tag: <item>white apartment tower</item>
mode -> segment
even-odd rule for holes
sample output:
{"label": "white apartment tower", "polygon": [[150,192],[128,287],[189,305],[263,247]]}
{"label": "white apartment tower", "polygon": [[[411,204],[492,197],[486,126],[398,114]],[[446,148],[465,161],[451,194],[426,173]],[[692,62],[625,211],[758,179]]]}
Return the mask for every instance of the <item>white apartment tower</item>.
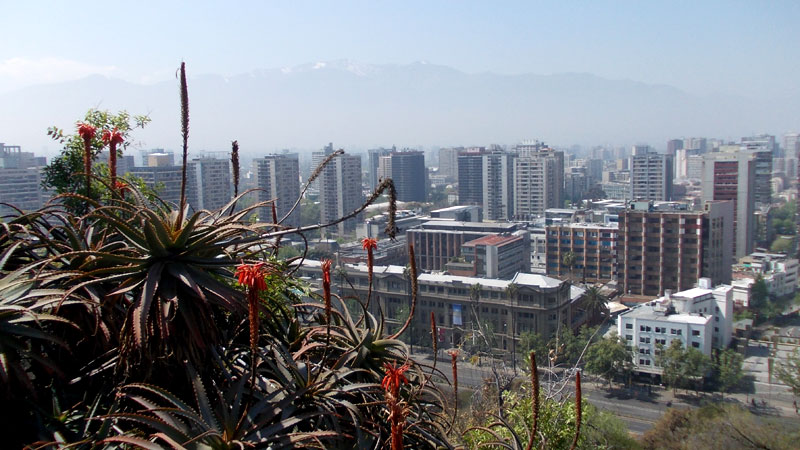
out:
{"label": "white apartment tower", "polygon": [[[319,178],[320,196],[320,219],[323,224],[331,222],[350,213],[359,207],[363,202],[361,164],[360,156],[349,154],[341,154],[333,159],[323,170]],[[355,217],[339,223],[337,227],[338,234],[342,235],[354,231],[360,217]]]}
{"label": "white apartment tower", "polygon": [[225,206],[232,198],[232,187],[230,167],[230,161],[226,159],[214,158],[198,158],[190,161],[189,165],[194,166],[194,174],[196,178],[197,194],[197,204],[192,205],[195,210],[206,209],[204,210],[214,211],[218,210]]}
{"label": "white apartment tower", "polygon": [[673,168],[673,159],[671,155],[657,153],[647,146],[634,146],[629,164],[631,176],[631,199],[639,200],[668,201],[672,199]]}
{"label": "white apartment tower", "polygon": [[514,215],[514,155],[498,151],[482,156],[483,203],[483,215],[486,220],[512,220]]}
{"label": "white apartment tower", "polygon": [[[276,199],[276,212],[279,220],[289,213],[300,195],[299,164],[297,154],[274,154],[253,160],[253,172],[257,188],[256,195],[259,202]],[[281,225],[295,227],[300,225],[300,212],[299,205]],[[264,207],[258,211],[259,221],[264,222],[272,222],[271,208]]]}
{"label": "white apartment tower", "polygon": [[546,209],[563,207],[564,187],[564,157],[563,152],[552,149],[539,142],[521,144],[516,147],[518,157],[514,159],[513,177],[514,181],[513,200],[514,208],[513,213],[515,220],[529,220],[542,215]]}

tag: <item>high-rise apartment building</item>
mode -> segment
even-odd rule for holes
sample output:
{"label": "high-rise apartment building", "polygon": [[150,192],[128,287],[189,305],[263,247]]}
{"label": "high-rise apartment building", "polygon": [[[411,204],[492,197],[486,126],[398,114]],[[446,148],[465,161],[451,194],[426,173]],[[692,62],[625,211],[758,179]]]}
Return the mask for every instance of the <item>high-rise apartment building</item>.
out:
{"label": "high-rise apartment building", "polygon": [[22,169],[47,166],[46,157],[37,157],[31,152],[23,152],[21,146],[9,145],[0,142],[0,168],[11,169]]}
{"label": "high-rise apartment building", "polygon": [[589,179],[587,175],[585,167],[571,167],[569,171],[565,175],[565,179],[564,198],[574,204],[580,201],[589,189]]}
{"label": "high-rise apartment building", "polygon": [[391,153],[397,150],[393,147],[390,149],[384,148],[372,149],[368,150],[368,162],[369,186],[371,190],[377,189],[379,182],[382,178],[379,173],[380,158],[391,154]]}
{"label": "high-rise apartment building", "polygon": [[789,158],[796,159],[800,150],[800,133],[793,132],[784,134],[782,147],[784,152],[787,159]]}
{"label": "high-rise apartment building", "polygon": [[587,182],[590,188],[595,186],[603,181],[603,175],[604,161],[601,159],[588,159],[585,161],[585,165],[587,172]]}
{"label": "high-rise apartment building", "polygon": [[720,146],[720,152],[729,153],[733,153],[742,152],[751,154],[755,156],[755,167],[754,193],[756,205],[771,205],[773,150],[774,152],[774,138],[771,140],[766,138],[761,140],[754,138],[744,138],[741,144],[735,145],[724,145]]}
{"label": "high-rise apartment building", "polygon": [[494,151],[481,156],[481,171],[483,216],[485,220],[511,220],[514,215],[514,177],[513,173],[514,163],[514,155],[501,151]]}
{"label": "high-rise apartment building", "polygon": [[563,152],[552,149],[539,142],[521,144],[516,147],[517,157],[514,161],[514,209],[513,213],[516,220],[529,220],[542,215],[547,208],[561,208],[564,204],[564,157]]}
{"label": "high-rise apartment building", "polygon": [[[615,279],[616,269],[616,245],[618,230],[616,224],[611,225],[592,223],[572,223],[568,224],[546,226],[546,275],[557,277],[561,279],[570,278],[573,282],[579,280],[586,283],[605,282]],[[567,265],[570,261],[564,257],[570,253],[574,257],[571,267]]]}
{"label": "high-rise apartment building", "polygon": [[673,169],[672,156],[655,152],[647,146],[634,146],[629,165],[631,176],[631,199],[638,200],[668,201],[672,199]]}
{"label": "high-rise apartment building", "polygon": [[[129,168],[129,173],[141,178],[148,187],[156,191],[158,195],[162,200],[179,206],[181,197],[182,172],[182,167],[174,165],[154,165],[156,166],[138,167],[133,167]],[[198,210],[198,189],[197,180],[195,172],[195,166],[187,164],[186,176],[187,178],[185,195],[187,204],[194,209]],[[157,159],[148,159],[155,164],[162,164],[164,161]]]}
{"label": "high-rise apartment building", "polygon": [[482,148],[464,149],[459,153],[457,161],[458,169],[458,183],[459,205],[482,205],[483,199],[483,155],[485,152]]}
{"label": "high-rise apartment building", "polygon": [[384,162],[388,157],[391,164],[389,171],[384,167],[384,173],[390,173],[397,193],[397,200],[407,202],[422,202],[426,201],[427,189],[427,170],[425,166],[424,152],[418,151],[405,150],[392,152],[389,156],[381,157]]}
{"label": "high-rise apartment building", "polygon": [[776,142],[776,138],[772,135],[762,134],[760,135],[742,137],[740,142],[742,146],[752,148],[762,148],[771,152],[775,156],[780,156],[780,149]]}
{"label": "high-rise apartment building", "polygon": [[[261,202],[275,199],[276,213],[279,220],[288,214],[300,195],[299,168],[298,154],[274,154],[253,160],[252,167],[256,187],[260,190],[256,191],[257,202]],[[299,205],[281,225],[295,227],[300,225],[300,209]],[[265,207],[258,210],[259,222],[272,222],[271,209]]]}
{"label": "high-rise apartment building", "polygon": [[[319,178],[320,202],[320,216],[321,223],[329,223],[350,213],[359,207],[363,202],[361,163],[360,156],[345,153],[337,156],[324,168]],[[341,235],[353,232],[360,218],[354,217],[339,223],[336,231]],[[323,229],[323,233],[327,230]]]}
{"label": "high-rise apartment building", "polygon": [[438,171],[439,175],[445,176],[448,181],[456,181],[458,178],[458,160],[459,152],[463,150],[463,147],[453,147],[451,148],[443,148],[439,149],[438,156],[439,160]]}
{"label": "high-rise apartment building", "polygon": [[702,184],[702,201],[721,200],[729,200],[733,202],[733,230],[735,238],[732,242],[734,256],[738,258],[753,252],[754,230],[756,155],[744,152],[725,152],[710,153],[703,155]]}
{"label": "high-rise apartment building", "polygon": [[674,157],[675,179],[684,180],[692,177],[689,177],[689,161],[692,156],[700,155],[700,151],[697,149],[678,149],[676,152]]}
{"label": "high-rise apartment building", "polygon": [[639,295],[663,295],[667,289],[674,291],[690,289],[703,277],[710,278],[714,284],[731,282],[732,249],[730,243],[733,239],[733,206],[731,201],[705,202],[704,211],[654,211],[652,202],[631,202],[629,208],[619,214],[619,226],[617,240],[617,275],[625,293]]}
{"label": "high-rise apartment building", "polygon": [[683,140],[683,149],[695,149],[699,150],[702,155],[708,151],[708,142],[706,138],[687,138]]}
{"label": "high-rise apartment building", "polygon": [[0,167],[0,222],[3,221],[1,216],[16,213],[14,209],[2,204],[7,204],[12,205],[25,212],[29,212],[41,208],[45,200],[41,186],[41,169],[37,167],[29,168],[4,168]]}
{"label": "high-rise apartment building", "polygon": [[230,161],[227,159],[211,158],[197,158],[190,161],[187,165],[195,167],[193,170],[196,178],[197,194],[197,203],[192,206],[196,209],[202,209],[213,211],[220,209],[228,203],[232,197],[232,187],[230,167]]}
{"label": "high-rise apartment building", "polygon": [[[311,175],[328,156],[333,153],[333,145],[334,144],[330,143],[323,147],[320,151],[312,152],[310,170],[308,178],[310,178]],[[319,177],[312,182],[310,186],[314,189],[319,190],[320,188],[320,182]]]}
{"label": "high-rise apartment building", "polygon": [[670,155],[675,155],[677,151],[684,148],[684,143],[682,139],[672,139],[667,142],[667,154]]}

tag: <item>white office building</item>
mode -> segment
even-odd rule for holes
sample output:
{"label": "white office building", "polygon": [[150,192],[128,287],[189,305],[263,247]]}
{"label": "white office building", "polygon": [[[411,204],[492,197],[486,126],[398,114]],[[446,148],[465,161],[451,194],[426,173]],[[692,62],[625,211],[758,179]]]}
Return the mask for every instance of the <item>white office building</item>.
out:
{"label": "white office building", "polygon": [[668,292],[662,297],[641,305],[619,316],[618,323],[618,333],[630,346],[638,349],[634,363],[638,372],[660,374],[662,370],[656,363],[656,353],[659,347],[668,348],[673,340],[680,339],[684,348],[693,347],[709,357],[713,348],[724,349],[729,345],[732,335],[733,301],[733,288],[728,285],[720,285],[712,289],[710,279],[701,278],[698,287],[675,293]]}

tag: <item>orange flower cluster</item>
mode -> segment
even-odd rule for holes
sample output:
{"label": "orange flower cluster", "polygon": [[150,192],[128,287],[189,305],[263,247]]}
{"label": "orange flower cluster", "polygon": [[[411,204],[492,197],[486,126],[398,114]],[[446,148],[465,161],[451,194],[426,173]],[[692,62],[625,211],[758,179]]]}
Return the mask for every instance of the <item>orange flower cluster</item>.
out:
{"label": "orange flower cluster", "polygon": [[362,248],[367,251],[367,257],[368,277],[371,285],[373,275],[374,257],[373,250],[377,248],[377,240],[373,238],[364,238],[362,241]]}
{"label": "orange flower cluster", "polygon": [[264,262],[260,262],[255,264],[242,264],[237,267],[235,274],[238,278],[238,283],[241,285],[258,292],[266,290],[267,288],[265,280],[265,276],[267,272]]}
{"label": "orange flower cluster", "polygon": [[123,135],[116,126],[113,130],[106,130],[103,132],[102,139],[104,144],[109,145],[109,166],[111,186],[115,188],[116,187],[117,167],[117,145],[122,143],[124,139]]}
{"label": "orange flower cluster", "polygon": [[237,267],[235,274],[238,278],[238,284],[248,287],[248,317],[250,329],[250,341],[251,351],[255,359],[258,340],[258,331],[260,322],[259,311],[259,292],[267,290],[265,278],[267,272],[265,263],[260,262],[255,264],[247,264],[243,263]]}
{"label": "orange flower cluster", "polygon": [[382,385],[386,393],[387,404],[389,411],[389,418],[391,425],[391,450],[399,450],[403,448],[403,431],[405,424],[406,409],[404,404],[399,397],[399,389],[402,384],[406,384],[409,382],[403,373],[410,368],[409,364],[404,364],[398,368],[395,362],[394,364],[384,363],[386,374],[382,381]]}

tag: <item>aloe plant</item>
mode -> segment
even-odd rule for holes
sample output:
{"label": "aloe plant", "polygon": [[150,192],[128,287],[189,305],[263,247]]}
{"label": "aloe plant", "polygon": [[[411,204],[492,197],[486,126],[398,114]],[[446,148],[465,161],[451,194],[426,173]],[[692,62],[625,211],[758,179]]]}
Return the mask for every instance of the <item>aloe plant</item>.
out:
{"label": "aloe plant", "polygon": [[[196,405],[191,405],[165,389],[153,385],[138,383],[124,386],[119,390],[122,396],[138,407],[126,412],[116,412],[105,417],[120,422],[132,423],[137,426],[131,433],[106,438],[101,443],[121,443],[143,448],[205,449],[231,449],[256,446],[263,448],[292,448],[296,446],[324,448],[323,442],[340,436],[331,431],[295,432],[295,428],[305,420],[309,420],[309,414],[296,414],[291,406],[297,395],[276,390],[263,395],[248,388],[247,377],[224,379],[220,387],[212,386],[210,396],[201,377],[190,364],[187,371]],[[149,437],[141,437],[138,426],[149,431]]]}
{"label": "aloe plant", "polygon": [[62,292],[57,289],[42,289],[40,280],[30,276],[30,272],[36,269],[41,263],[22,267],[12,272],[4,273],[2,269],[14,249],[13,245],[0,256],[0,375],[5,391],[21,387],[34,394],[36,393],[30,371],[26,368],[32,364],[38,364],[48,372],[58,374],[62,371],[46,354],[35,349],[40,344],[53,345],[66,348],[67,344],[46,328],[49,324],[75,325],[67,319],[51,313],[55,305],[60,301]]}

